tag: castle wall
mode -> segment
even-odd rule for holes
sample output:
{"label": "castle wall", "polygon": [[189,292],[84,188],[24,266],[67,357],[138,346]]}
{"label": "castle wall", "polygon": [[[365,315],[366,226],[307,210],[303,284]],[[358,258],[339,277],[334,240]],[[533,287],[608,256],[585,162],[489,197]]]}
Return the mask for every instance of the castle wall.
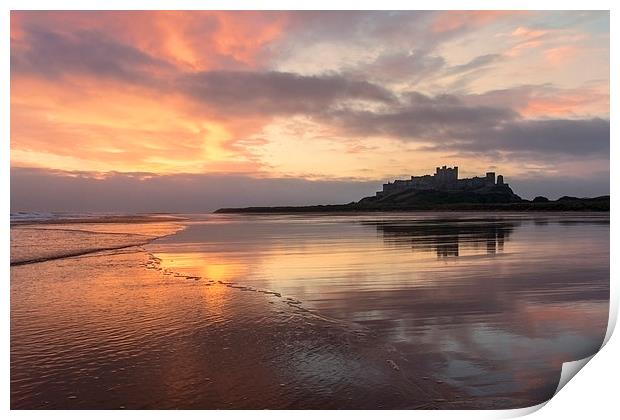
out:
{"label": "castle wall", "polygon": [[460,189],[476,189],[481,188],[486,186],[488,181],[486,177],[475,177],[471,178],[459,179],[457,184]]}

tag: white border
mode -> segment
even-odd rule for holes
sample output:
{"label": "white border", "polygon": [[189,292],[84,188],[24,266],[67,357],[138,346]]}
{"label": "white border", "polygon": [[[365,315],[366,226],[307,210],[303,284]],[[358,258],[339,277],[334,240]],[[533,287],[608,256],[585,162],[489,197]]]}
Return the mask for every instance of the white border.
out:
{"label": "white border", "polygon": [[[350,4],[325,0],[298,0],[294,2],[278,0],[215,0],[211,1],[189,0],[139,0],[131,1],[113,0],[82,2],[75,0],[58,0],[53,2],[40,0],[4,1],[0,18],[0,37],[2,68],[2,101],[0,105],[0,124],[3,142],[0,151],[0,158],[3,166],[0,201],[5,219],[3,230],[2,252],[7,263],[10,243],[9,216],[9,169],[10,165],[9,132],[10,87],[9,68],[10,46],[9,38],[10,18],[9,10],[47,10],[51,9],[82,10],[114,9],[121,10],[163,9],[170,10],[222,9],[235,10],[252,9],[273,10],[296,9],[300,10],[337,9],[439,10],[444,9],[469,10],[481,9],[534,10],[611,10],[611,75],[618,74],[617,53],[614,49],[617,44],[618,2],[599,0],[580,1],[558,0],[468,0],[400,1],[394,0],[351,2]],[[409,417],[467,419],[516,417],[535,411],[534,418],[607,418],[617,411],[616,395],[614,391],[615,379],[618,372],[618,363],[614,356],[620,348],[617,337],[611,337],[604,349],[592,359],[575,380],[571,381],[548,404],[528,409],[500,411],[390,411],[390,417],[405,418]],[[318,415],[333,418],[342,414],[335,412],[298,411],[293,413],[282,411],[211,411],[207,413],[196,411],[153,411],[113,412],[120,418],[147,417],[151,420],[181,416],[191,418],[202,419],[206,415],[212,418],[235,418],[239,416],[261,419],[270,418],[288,418],[293,415],[304,420]],[[7,264],[3,281],[5,286],[1,297],[4,310],[4,333],[2,337],[2,391],[4,411],[9,411],[9,384],[10,272]],[[44,415],[48,418],[75,419],[83,417],[85,413],[80,411],[59,411],[51,412],[11,411],[10,416],[17,418],[29,418]],[[618,147],[611,141],[611,187],[612,215],[618,207],[618,183],[614,181],[616,173],[613,162],[617,162]],[[617,269],[611,264],[612,294],[610,309],[610,326],[614,326],[618,311]],[[618,248],[615,239],[618,230],[613,220],[611,226],[611,261],[618,261]],[[374,411],[346,412],[360,420],[369,419],[382,414]],[[87,415],[96,419],[107,417],[109,413],[101,411],[89,411]],[[618,133],[614,119],[611,123],[611,139]],[[611,116],[617,106],[613,93],[611,99]],[[613,90],[615,85],[613,77],[610,82]]]}

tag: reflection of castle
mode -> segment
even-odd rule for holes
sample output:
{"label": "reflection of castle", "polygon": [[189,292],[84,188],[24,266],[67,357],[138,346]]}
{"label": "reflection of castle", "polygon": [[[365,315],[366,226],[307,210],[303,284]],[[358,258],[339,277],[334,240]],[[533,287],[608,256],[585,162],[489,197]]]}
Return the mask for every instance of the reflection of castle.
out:
{"label": "reflection of castle", "polygon": [[481,220],[473,220],[431,220],[425,221],[376,223],[377,230],[382,232],[384,241],[397,245],[406,245],[414,250],[425,251],[435,251],[438,257],[458,257],[462,248],[479,251],[483,250],[487,254],[495,254],[503,251],[505,242],[518,224],[512,221]]}
{"label": "reflection of castle", "polygon": [[504,182],[503,175],[498,175],[496,181],[495,172],[487,172],[485,177],[477,177],[458,179],[458,167],[449,168],[444,165],[443,167],[437,167],[434,175],[413,176],[408,180],[396,180],[383,185],[383,190],[375,194],[379,197],[388,194],[409,190],[475,190],[497,186],[509,187]]}

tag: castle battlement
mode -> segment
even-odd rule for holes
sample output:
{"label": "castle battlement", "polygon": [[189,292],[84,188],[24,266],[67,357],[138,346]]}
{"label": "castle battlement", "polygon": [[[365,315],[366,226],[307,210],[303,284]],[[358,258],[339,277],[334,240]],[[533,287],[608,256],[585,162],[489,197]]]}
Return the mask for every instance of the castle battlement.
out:
{"label": "castle battlement", "polygon": [[393,193],[411,190],[437,190],[444,191],[475,190],[497,186],[507,186],[502,175],[497,175],[497,180],[495,172],[488,172],[482,177],[477,177],[458,179],[458,166],[452,167],[445,166],[437,167],[434,175],[411,176],[411,178],[406,180],[396,180],[383,184],[382,191],[375,193],[378,197]]}

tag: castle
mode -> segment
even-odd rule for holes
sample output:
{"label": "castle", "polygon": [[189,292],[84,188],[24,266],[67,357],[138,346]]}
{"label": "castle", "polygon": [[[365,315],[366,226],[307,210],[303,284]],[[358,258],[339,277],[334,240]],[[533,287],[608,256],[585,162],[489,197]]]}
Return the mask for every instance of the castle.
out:
{"label": "castle", "polygon": [[438,190],[442,191],[469,190],[477,190],[496,186],[509,187],[504,182],[503,175],[498,175],[496,180],[495,172],[487,172],[484,177],[478,177],[458,179],[458,167],[449,168],[444,165],[443,167],[437,167],[434,175],[412,176],[407,180],[396,180],[383,185],[383,190],[376,193],[377,198],[390,194],[410,190]]}

